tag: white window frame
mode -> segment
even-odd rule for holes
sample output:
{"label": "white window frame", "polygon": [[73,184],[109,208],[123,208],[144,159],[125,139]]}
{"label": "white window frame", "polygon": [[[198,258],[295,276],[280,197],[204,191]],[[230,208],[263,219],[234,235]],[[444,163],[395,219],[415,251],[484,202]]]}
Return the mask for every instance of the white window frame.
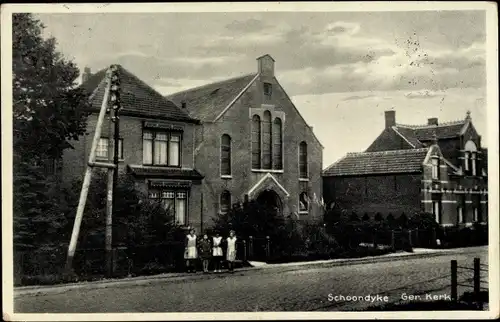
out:
{"label": "white window frame", "polygon": [[472,176],[476,176],[477,175],[476,172],[476,160],[477,160],[476,156],[476,152],[472,152],[471,154],[471,158]]}
{"label": "white window frame", "polygon": [[457,215],[458,215],[457,219],[457,223],[459,224],[463,224],[464,222],[464,209],[462,205],[460,205],[457,209]]}
{"label": "white window frame", "polygon": [[[225,133],[220,136],[220,150],[219,148],[220,154],[219,162],[220,174],[221,178],[230,179],[232,178],[232,169],[233,171],[232,162],[232,150],[233,152],[232,145],[233,141],[231,136],[229,134]],[[222,144],[222,139],[226,134],[229,138],[229,174],[223,174],[222,171],[222,149],[223,145]]]}
{"label": "white window frame", "polygon": [[[144,165],[164,167],[171,167],[178,168],[182,167],[182,151],[183,133],[179,131],[160,130],[145,128],[142,134],[142,164]],[[155,152],[155,142],[157,134],[163,134],[167,137],[166,144],[166,163],[156,163],[155,160],[156,153]],[[151,141],[151,163],[145,163],[144,160],[145,147],[144,146],[144,133],[151,133],[152,138]],[[180,138],[176,141],[178,144],[178,164],[170,164],[171,152],[171,137],[176,137]]]}
{"label": "white window frame", "polygon": [[[309,181],[309,177],[310,173],[309,168],[309,156],[308,145],[306,141],[300,141],[298,147],[298,167],[299,181]],[[304,143],[306,148],[305,152],[306,158],[305,163],[306,161],[306,177],[302,177],[301,168],[301,147],[302,143]]]}
{"label": "white window frame", "polygon": [[[186,189],[170,189],[166,188],[164,189],[153,189],[148,194],[149,199],[158,200],[161,202],[162,206],[165,207],[167,203],[163,200],[169,199],[173,200],[172,204],[173,210],[173,218],[174,222],[179,225],[186,225],[188,221],[189,213],[189,191]],[[177,212],[177,200],[185,200],[184,209],[184,216],[183,220],[179,220]],[[179,194],[184,194],[184,197],[179,197]],[[168,197],[172,195],[174,197]]]}
{"label": "white window frame", "polygon": [[[299,214],[303,214],[304,215],[309,213],[310,207],[310,203],[311,205],[310,199],[307,193],[308,192],[303,191],[299,194],[298,203],[298,210]],[[304,193],[307,199],[306,201],[307,203],[306,208],[305,210],[301,210],[301,197]]]}
{"label": "white window frame", "polygon": [[433,157],[431,160],[431,178],[434,180],[439,180],[439,164],[440,166],[439,158],[437,157]]}
{"label": "white window frame", "polygon": [[441,224],[442,219],[441,216],[441,208],[440,201],[438,200],[433,200],[432,202],[433,212],[435,220],[438,224]]}

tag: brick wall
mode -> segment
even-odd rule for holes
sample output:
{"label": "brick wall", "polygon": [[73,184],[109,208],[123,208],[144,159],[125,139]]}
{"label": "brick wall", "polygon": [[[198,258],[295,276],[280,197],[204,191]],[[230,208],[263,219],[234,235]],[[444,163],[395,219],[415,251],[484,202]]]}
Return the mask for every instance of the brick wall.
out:
{"label": "brick wall", "polygon": [[334,201],[340,209],[344,209],[349,212],[355,212],[361,217],[366,213],[372,217],[378,212],[385,217],[390,213],[396,218],[403,213],[408,217],[421,212],[421,205],[420,188],[422,176],[417,173],[415,174],[397,174],[358,176],[348,176],[324,177],[323,181],[325,196],[325,202],[329,204]]}
{"label": "brick wall", "polygon": [[[216,123],[205,123],[196,140],[202,142],[196,156],[196,168],[205,175],[204,186],[204,225],[212,224],[212,218],[218,213],[220,193],[227,189],[231,194],[233,203],[244,200],[245,194],[264,176],[269,172],[261,171],[257,172],[251,170],[251,119],[253,114],[264,109],[270,110],[274,116],[279,116],[283,122],[283,171],[270,171],[290,195],[288,199],[280,189],[274,189],[279,194],[283,204],[283,211],[285,215],[298,210],[298,198],[300,191],[300,186],[298,168],[298,147],[301,140],[308,143],[308,160],[310,177],[309,182],[304,183],[310,192],[309,196],[312,200],[314,193],[320,199],[322,195],[321,175],[322,165],[322,148],[313,135],[312,131],[303,120],[295,109],[284,91],[273,76],[261,76],[235,103]],[[232,179],[223,179],[220,175],[220,139],[223,134],[231,135],[232,142]],[[321,218],[322,214],[319,206],[313,206],[308,215],[302,215],[301,219],[312,219]],[[263,82],[272,83],[272,100],[265,99],[263,93]]]}
{"label": "brick wall", "polygon": [[403,138],[390,128],[385,128],[382,132],[373,142],[367,149],[366,152],[372,152],[392,150],[408,149],[413,148]]}
{"label": "brick wall", "polygon": [[[70,142],[76,149],[66,150],[63,156],[63,164],[62,169],[64,181],[68,183],[75,179],[82,178],[86,169],[86,165],[89,155],[98,115],[91,115],[88,120],[87,135],[83,136],[77,141]],[[123,140],[123,151],[124,159],[119,161],[119,171],[125,171],[127,164],[141,165],[143,160],[142,147],[142,142],[143,120],[153,121],[153,120],[134,117],[121,116],[120,121],[120,136]],[[181,159],[182,168],[194,169],[194,164],[193,151],[195,147],[195,132],[199,125],[169,121],[154,120],[155,121],[177,126],[183,127]],[[189,220],[193,222],[199,222],[201,214],[201,185],[193,185],[189,193],[188,210]],[[137,178],[137,188],[147,194],[147,178]],[[107,137],[114,134],[114,126],[109,133],[108,122],[106,119],[102,128],[101,137]]]}

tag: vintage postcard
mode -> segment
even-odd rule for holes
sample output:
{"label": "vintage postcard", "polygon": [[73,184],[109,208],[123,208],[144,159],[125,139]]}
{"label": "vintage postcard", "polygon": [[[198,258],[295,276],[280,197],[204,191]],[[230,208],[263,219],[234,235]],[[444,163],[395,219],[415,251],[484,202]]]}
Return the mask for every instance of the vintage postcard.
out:
{"label": "vintage postcard", "polygon": [[114,320],[378,319],[439,318],[499,318],[498,120],[498,25],[495,2],[290,2],[206,3],[155,3],[2,5],[2,193],[3,319],[10,321]]}

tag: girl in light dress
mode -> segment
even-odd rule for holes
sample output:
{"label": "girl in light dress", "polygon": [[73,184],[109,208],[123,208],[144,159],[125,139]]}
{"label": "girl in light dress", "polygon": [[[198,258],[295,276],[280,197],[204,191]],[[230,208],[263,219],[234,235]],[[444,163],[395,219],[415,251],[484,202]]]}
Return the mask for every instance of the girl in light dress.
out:
{"label": "girl in light dress", "polygon": [[222,242],[222,238],[219,233],[220,232],[216,232],[216,234],[213,238],[213,242],[212,244],[213,246],[212,253],[214,264],[214,273],[218,273],[222,272],[221,268],[221,264],[223,255],[223,251],[221,246]]}
{"label": "girl in light dress", "polygon": [[191,229],[189,234],[186,237],[186,247],[184,256],[186,260],[186,264],[187,270],[188,273],[192,272],[195,273],[196,271],[195,262],[198,256],[197,247],[197,237],[194,229]]}
{"label": "girl in light dress", "polygon": [[234,271],[234,263],[236,259],[236,241],[237,239],[235,235],[235,231],[231,229],[229,237],[226,240],[227,244],[227,248],[226,259],[228,263],[229,272],[233,273]]}

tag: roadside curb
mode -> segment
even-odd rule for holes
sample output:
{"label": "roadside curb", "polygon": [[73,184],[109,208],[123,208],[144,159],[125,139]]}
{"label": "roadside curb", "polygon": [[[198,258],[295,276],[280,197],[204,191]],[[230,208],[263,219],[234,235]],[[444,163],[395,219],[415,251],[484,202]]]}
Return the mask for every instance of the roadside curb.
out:
{"label": "roadside curb", "polygon": [[321,268],[364,264],[402,260],[403,259],[415,259],[447,255],[455,253],[460,254],[477,251],[477,247],[472,247],[469,249],[464,248],[458,249],[451,249],[431,251],[423,253],[407,253],[359,258],[341,259],[334,259],[321,262],[317,261],[267,265],[256,267],[247,267],[238,269],[234,275],[226,273],[218,274],[198,275],[189,275],[185,273],[170,273],[158,275],[144,276],[119,279],[113,279],[97,281],[55,285],[47,286],[29,286],[14,288],[14,297],[27,296],[35,296],[47,294],[58,294],[77,289],[81,290],[88,289],[96,289],[112,287],[124,287],[136,285],[146,285],[156,283],[161,283],[167,281],[177,283],[188,280],[189,281],[222,278],[230,276],[238,276],[240,272],[257,271],[272,273],[277,270],[283,272],[301,270],[312,266]]}

